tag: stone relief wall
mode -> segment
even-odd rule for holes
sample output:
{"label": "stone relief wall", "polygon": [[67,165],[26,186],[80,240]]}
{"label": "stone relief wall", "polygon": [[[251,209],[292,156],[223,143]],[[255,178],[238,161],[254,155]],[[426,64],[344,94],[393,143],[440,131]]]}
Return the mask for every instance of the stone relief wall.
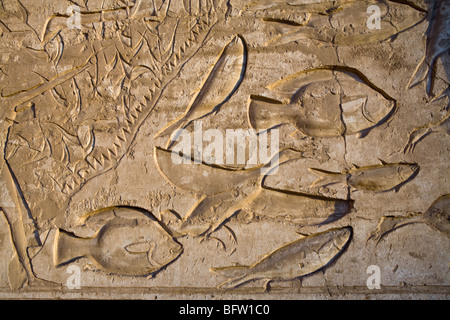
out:
{"label": "stone relief wall", "polygon": [[[2,154],[0,161],[0,289],[2,298],[27,297],[139,297],[319,298],[342,297],[449,297],[450,241],[449,124],[450,2],[446,0],[110,0],[100,1],[0,0],[0,118]],[[380,277],[370,286],[371,269],[378,269]]]}

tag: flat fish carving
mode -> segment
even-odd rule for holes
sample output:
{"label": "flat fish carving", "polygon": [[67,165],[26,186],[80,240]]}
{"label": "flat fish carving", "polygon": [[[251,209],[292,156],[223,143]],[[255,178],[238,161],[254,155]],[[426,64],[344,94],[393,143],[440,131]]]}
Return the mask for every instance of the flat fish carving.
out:
{"label": "flat fish carving", "polygon": [[381,239],[391,232],[401,227],[415,223],[424,223],[430,226],[450,238],[450,195],[448,194],[442,196],[435,200],[429,208],[425,212],[417,213],[413,213],[404,217],[398,216],[385,216],[381,218],[377,227],[376,231],[374,231],[368,239],[372,239],[378,243]]}
{"label": "flat fish carving", "polygon": [[349,68],[332,66],[299,72],[268,86],[270,90],[283,99],[282,101],[256,96],[251,96],[248,108],[248,119],[251,127],[257,130],[269,129],[278,125],[289,124],[302,134],[315,137],[326,137],[356,134],[360,137],[365,136],[370,130],[379,125],[391,117],[395,110],[396,101],[371,83],[361,74],[356,70]]}
{"label": "flat fish carving", "polygon": [[[346,2],[332,6],[324,12],[312,14],[307,22],[299,26],[275,19],[264,19],[267,23],[274,24],[274,27],[282,30],[281,35],[270,40],[266,45],[273,46],[283,45],[304,39],[308,39],[345,46],[351,46],[360,45],[383,41],[417,24],[425,18],[426,14],[422,11],[417,10],[407,4],[394,2],[377,0],[362,1]],[[380,9],[380,27],[368,28],[368,22],[371,13],[367,11],[369,7],[375,5]]]}
{"label": "flat fish carving", "polygon": [[342,173],[335,173],[317,169],[309,168],[310,171],[319,176],[319,178],[311,186],[319,186],[323,187],[337,183],[341,183],[358,190],[379,192],[388,191],[393,189],[397,191],[402,185],[414,177],[420,168],[418,164],[403,163],[391,164],[382,162],[382,164],[358,168],[358,167]]}
{"label": "flat fish carving", "polygon": [[193,98],[187,108],[184,114],[171,122],[158,132],[154,137],[159,137],[168,134],[174,133],[170,140],[167,149],[176,140],[178,130],[174,132],[177,129],[184,129],[192,122],[205,116],[217,111],[233,94],[237,89],[242,81],[245,70],[246,58],[246,49],[242,37],[236,35],[224,48],[218,58],[200,89]]}
{"label": "flat fish carving", "polygon": [[[99,228],[93,237],[80,237],[59,228],[54,241],[54,263],[56,267],[82,257],[86,257],[93,262],[96,267],[103,271],[111,274],[135,276],[147,276],[158,271],[176,259],[183,251],[182,247],[160,224],[156,219],[140,209],[129,207],[113,207],[104,209],[101,213],[92,213],[104,225]],[[88,214],[86,220],[92,219]]]}
{"label": "flat fish carving", "polygon": [[[432,71],[438,57],[444,53],[450,50],[450,0],[434,0],[430,23],[427,33],[426,47],[426,51],[424,56],[417,66],[407,86],[409,88],[424,80],[428,77],[432,76]],[[430,79],[427,83],[427,93],[430,97],[432,89],[432,80]]]}
{"label": "flat fish carving", "polygon": [[209,269],[213,272],[231,279],[219,285],[220,288],[227,289],[232,289],[245,283],[251,281],[263,279],[268,281],[279,280],[291,280],[308,275],[329,265],[345,248],[351,239],[352,231],[352,227],[343,227],[345,228],[332,229],[290,242],[273,251],[257,262],[250,266],[233,266],[214,268]]}

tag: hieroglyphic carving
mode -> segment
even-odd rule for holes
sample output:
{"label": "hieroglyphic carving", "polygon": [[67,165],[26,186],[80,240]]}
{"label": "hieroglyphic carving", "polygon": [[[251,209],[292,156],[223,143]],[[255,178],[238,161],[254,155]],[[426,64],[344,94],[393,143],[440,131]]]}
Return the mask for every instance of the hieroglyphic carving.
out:
{"label": "hieroglyphic carving", "polygon": [[[226,229],[236,242],[236,234],[227,224],[243,225],[273,222],[282,224],[275,232],[284,232],[284,226],[320,226],[345,218],[353,206],[352,194],[343,199],[320,194],[329,185],[340,184],[349,189],[377,192],[396,190],[417,175],[420,165],[413,163],[389,163],[334,172],[316,169],[313,156],[305,167],[321,177],[312,184],[319,189],[319,195],[266,186],[264,173],[275,168],[270,160],[250,169],[213,165],[206,163],[174,164],[173,157],[180,160],[187,157],[170,150],[177,137],[172,135],[165,149],[154,147],[156,168],[165,180],[151,182],[161,189],[165,181],[174,186],[172,195],[167,195],[169,210],[161,212],[158,219],[145,210],[132,207],[109,207],[87,214],[68,228],[61,227],[59,217],[66,207],[65,201],[81,190],[85,183],[105,172],[116,168],[138,135],[139,129],[152,113],[169,113],[168,121],[156,122],[147,137],[154,137],[151,146],[158,145],[159,137],[187,128],[192,121],[214,114],[242,87],[247,91],[238,93],[248,98],[253,89],[246,81],[247,59],[259,59],[260,50],[302,50],[299,40],[332,47],[340,64],[337,47],[354,47],[383,41],[413,27],[423,19],[425,10],[404,1],[320,1],[251,1],[236,15],[232,1],[202,0],[195,1],[137,0],[95,7],[86,1],[80,12],[81,32],[75,37],[68,24],[71,16],[60,11],[51,13],[37,31],[32,26],[29,9],[19,1],[15,4],[1,2],[0,35],[10,39],[15,32],[23,32],[39,41],[24,40],[24,51],[16,53],[16,65],[10,62],[0,67],[2,80],[0,120],[3,155],[0,164],[0,206],[8,221],[17,255],[11,260],[10,282],[17,288],[35,273],[27,262],[28,257],[39,263],[48,259],[48,250],[52,252],[56,268],[85,257],[106,275],[146,276],[155,274],[182,256],[181,238],[210,237],[213,232]],[[343,137],[344,145],[356,135],[362,137],[397,114],[397,99],[404,99],[403,94],[390,96],[395,89],[375,84],[356,68],[331,65],[318,60],[300,70],[293,62],[287,73],[303,70],[287,77],[285,71],[273,75],[267,88],[276,98],[251,95],[248,111],[248,122],[252,128],[270,131],[288,123],[307,138],[293,139],[328,143],[327,139]],[[326,267],[348,246],[352,233],[352,227],[333,229],[285,244],[250,266],[218,267],[211,270],[230,279],[220,288],[232,288],[257,279],[290,280],[308,275]],[[170,106],[159,103],[170,83],[184,71],[190,59],[203,60],[197,54],[220,21],[229,34],[221,35],[222,45],[211,56],[218,57],[214,65],[201,70],[205,77],[181,116],[172,121]],[[431,22],[426,56],[410,80],[412,86],[448,47],[445,17],[449,2],[443,0]],[[440,198],[423,214],[413,214],[409,219],[384,217],[373,237],[378,240],[393,229],[412,222],[425,222],[448,234],[447,196]],[[404,151],[411,150],[429,132],[448,132],[448,117],[415,129]],[[32,70],[30,78],[17,85],[9,75],[26,55],[26,65],[41,66]],[[378,5],[382,10],[380,30],[366,27],[368,5]],[[176,197],[191,192],[199,199],[187,212],[175,212]],[[232,18],[255,18],[269,30],[247,30]],[[35,242],[29,241],[36,229],[51,230],[42,249],[37,236]],[[291,149],[281,151],[278,165],[305,155],[298,152],[287,156]],[[269,41],[256,48],[255,44],[262,33]],[[349,166],[345,159],[329,159],[345,167]],[[26,199],[34,206],[42,201],[39,211],[29,208]],[[218,121],[225,130],[226,115]],[[289,174],[295,180],[299,173],[292,169]],[[133,162],[133,169],[139,173],[141,165]],[[245,101],[239,103],[245,114]],[[253,43],[247,46],[247,34]],[[154,163],[148,160],[145,170]],[[368,75],[375,76],[367,66]]]}
{"label": "hieroglyphic carving", "polygon": [[[437,58],[450,49],[450,2],[447,0],[440,1],[438,0],[434,0],[432,8],[429,12],[430,16],[430,24],[427,31],[426,46],[425,56],[422,59],[417,66],[409,81],[407,86],[410,87],[414,86],[420,82],[425,80],[427,81],[426,90],[427,95],[431,97],[433,86],[432,74]],[[435,98],[439,97],[444,92],[442,92],[433,97]]]}

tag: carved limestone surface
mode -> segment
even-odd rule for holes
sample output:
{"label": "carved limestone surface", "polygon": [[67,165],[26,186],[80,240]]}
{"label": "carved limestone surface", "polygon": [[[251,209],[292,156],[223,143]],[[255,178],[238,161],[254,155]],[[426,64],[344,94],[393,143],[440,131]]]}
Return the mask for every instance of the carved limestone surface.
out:
{"label": "carved limestone surface", "polygon": [[[0,298],[125,299],[236,299],[437,298],[450,298],[449,251],[450,142],[449,138],[450,0],[0,0]],[[370,276],[370,270],[380,270],[380,276]]]}

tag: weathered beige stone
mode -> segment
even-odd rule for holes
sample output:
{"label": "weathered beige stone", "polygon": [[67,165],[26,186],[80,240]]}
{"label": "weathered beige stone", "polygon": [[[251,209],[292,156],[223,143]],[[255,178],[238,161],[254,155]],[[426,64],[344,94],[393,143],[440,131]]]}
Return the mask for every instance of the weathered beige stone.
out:
{"label": "weathered beige stone", "polygon": [[378,0],[192,0],[68,1],[2,0],[0,8],[0,142],[0,298],[172,299],[176,298],[221,299],[437,298],[448,299],[450,293],[449,154],[449,0],[382,1]]}

